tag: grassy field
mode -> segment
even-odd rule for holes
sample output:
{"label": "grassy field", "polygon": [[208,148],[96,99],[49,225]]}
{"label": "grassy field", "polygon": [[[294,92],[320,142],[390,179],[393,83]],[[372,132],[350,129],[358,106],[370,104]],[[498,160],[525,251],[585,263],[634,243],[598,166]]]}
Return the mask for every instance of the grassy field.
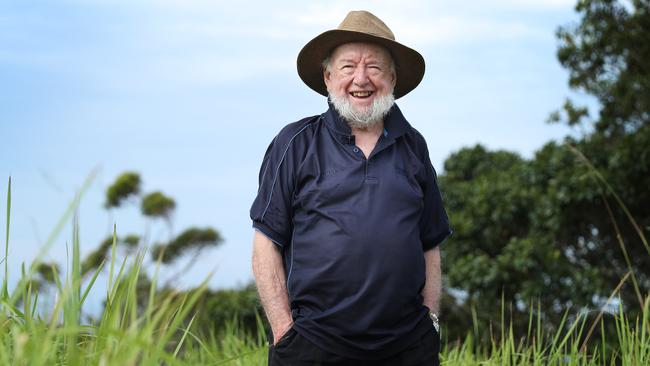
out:
{"label": "grassy field", "polygon": [[[82,280],[77,223],[74,213],[84,188],[71,204],[49,237],[42,251],[30,266],[23,266],[21,278],[12,290],[8,285],[8,255],[10,231],[11,181],[8,190],[3,284],[0,299],[0,365],[265,365],[267,350],[263,334],[244,336],[233,324],[224,324],[227,336],[219,338],[212,335],[195,334],[192,330],[194,315],[189,311],[205,288],[207,279],[197,291],[161,296],[156,293],[156,276],[152,279],[147,305],[137,304],[138,276],[142,268],[144,253],[118,263],[115,259],[116,247],[113,243],[111,259],[102,265],[89,280]],[[507,328],[487,348],[476,345],[472,335],[480,330],[468,330],[468,336],[461,341],[444,340],[441,361],[445,365],[650,365],[650,296],[646,295],[641,318],[628,320],[622,309],[614,316],[617,336],[615,340],[589,338],[589,347],[584,347],[584,336],[605,324],[600,317],[590,321],[583,315],[567,316],[555,334],[545,334],[540,319],[531,315],[527,334],[515,334]],[[39,302],[39,290],[32,279],[42,258],[62,229],[71,219],[74,224],[70,265],[63,280],[58,273],[52,273],[57,285],[45,310]],[[95,322],[82,323],[82,306],[102,270],[108,272],[105,308]]]}

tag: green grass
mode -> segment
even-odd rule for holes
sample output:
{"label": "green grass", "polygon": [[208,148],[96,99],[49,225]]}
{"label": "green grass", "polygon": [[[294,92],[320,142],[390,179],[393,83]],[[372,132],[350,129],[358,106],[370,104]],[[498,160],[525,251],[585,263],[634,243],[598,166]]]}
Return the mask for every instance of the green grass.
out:
{"label": "green grass", "polygon": [[[194,291],[159,296],[156,290],[157,274],[152,278],[147,304],[137,304],[138,277],[142,268],[144,253],[116,263],[116,231],[114,227],[111,260],[101,265],[89,280],[82,281],[77,220],[75,213],[81,196],[91,180],[91,176],[64,214],[36,259],[29,267],[23,265],[21,276],[12,290],[8,285],[8,264],[11,199],[11,179],[8,187],[3,287],[0,297],[0,365],[262,365],[266,364],[267,349],[264,334],[246,335],[236,326],[236,321],[218,325],[226,336],[217,337],[213,334],[197,334],[192,330],[195,317],[190,311],[206,287],[208,278]],[[646,295],[642,305],[642,317],[630,320],[621,308],[615,318],[617,339],[611,340],[590,338],[594,328],[606,326],[601,315],[589,323],[586,315],[578,315],[570,322],[567,313],[555,334],[544,333],[541,318],[530,315],[528,333],[517,335],[506,325],[500,335],[493,337],[489,348],[475,343],[475,336],[486,330],[472,328],[462,342],[444,340],[441,361],[446,365],[650,365],[650,296]],[[71,258],[65,278],[57,281],[54,295],[46,310],[39,303],[39,290],[32,281],[35,269],[62,229],[71,218],[73,223]],[[83,305],[99,274],[108,267],[106,306],[96,321],[83,323],[82,318]],[[61,274],[54,273],[54,278],[59,279]],[[586,347],[585,338],[591,343]]]}

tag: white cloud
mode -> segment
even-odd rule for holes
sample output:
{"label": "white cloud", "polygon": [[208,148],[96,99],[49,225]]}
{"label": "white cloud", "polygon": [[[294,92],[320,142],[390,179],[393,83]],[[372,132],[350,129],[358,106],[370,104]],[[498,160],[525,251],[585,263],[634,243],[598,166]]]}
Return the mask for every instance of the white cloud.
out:
{"label": "white cloud", "polygon": [[260,40],[270,39],[291,42],[308,40],[321,32],[336,28],[350,9],[367,9],[383,19],[396,34],[399,40],[403,39],[434,44],[445,43],[482,41],[490,39],[535,38],[542,34],[546,35],[548,30],[536,29],[531,25],[517,19],[497,19],[493,16],[503,11],[520,8],[551,9],[570,7],[573,1],[563,0],[517,0],[480,1],[472,4],[471,11],[464,10],[455,3],[448,1],[364,1],[355,2],[353,8],[348,1],[277,2],[270,7],[265,3],[253,4],[244,12],[239,8],[221,7],[222,3],[195,0],[188,3],[184,1],[166,1],[164,11],[180,11],[182,22],[167,25],[179,35],[215,37],[230,36],[242,36],[256,38]]}
{"label": "white cloud", "polygon": [[[93,6],[112,16],[95,23],[103,39],[88,38],[75,44],[52,47],[47,45],[47,37],[38,34],[40,44],[24,46],[30,42],[11,42],[15,47],[3,47],[0,58],[6,61],[34,65],[40,68],[71,70],[108,86],[119,88],[121,84],[133,87],[179,82],[204,84],[226,82],[251,78],[266,74],[293,70],[296,53],[311,38],[322,32],[336,27],[352,7],[348,1],[319,1],[257,2],[233,7],[231,2],[202,0],[168,0],[139,3],[100,2]],[[510,0],[478,1],[463,9],[451,1],[423,1],[360,1],[354,3],[353,8],[370,10],[384,20],[395,33],[398,41],[420,50],[429,46],[441,46],[516,39],[533,40],[552,37],[551,31],[532,24],[517,16],[493,16],[502,10],[525,7],[551,8],[564,6],[570,2],[566,0]],[[42,23],[34,21],[37,17],[21,14],[23,28],[42,29]],[[16,20],[3,17],[0,22],[5,24],[4,28],[15,28]],[[47,29],[53,34],[61,33],[62,26],[48,23]],[[75,0],[67,3],[67,7],[89,6]],[[69,27],[68,31],[83,31],[83,25]]]}
{"label": "white cloud", "polygon": [[526,9],[543,10],[570,9],[574,7],[578,0],[492,0],[495,5],[502,7],[522,8]]}
{"label": "white cloud", "polygon": [[490,40],[525,39],[535,39],[549,35],[547,30],[537,29],[522,22],[515,21],[505,22],[500,22],[488,19],[451,16],[445,16],[424,22],[405,21],[397,22],[396,26],[400,31],[404,38],[420,44],[442,44],[467,43]]}

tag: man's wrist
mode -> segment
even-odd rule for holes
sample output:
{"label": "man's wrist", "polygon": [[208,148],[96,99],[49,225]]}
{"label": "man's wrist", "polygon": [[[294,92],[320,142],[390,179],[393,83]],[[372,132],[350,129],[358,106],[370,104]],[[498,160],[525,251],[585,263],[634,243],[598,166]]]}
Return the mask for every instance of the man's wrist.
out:
{"label": "man's wrist", "polygon": [[272,328],[273,336],[273,344],[277,343],[277,341],[281,338],[292,328],[293,324],[293,322],[292,321],[279,326],[275,329]]}

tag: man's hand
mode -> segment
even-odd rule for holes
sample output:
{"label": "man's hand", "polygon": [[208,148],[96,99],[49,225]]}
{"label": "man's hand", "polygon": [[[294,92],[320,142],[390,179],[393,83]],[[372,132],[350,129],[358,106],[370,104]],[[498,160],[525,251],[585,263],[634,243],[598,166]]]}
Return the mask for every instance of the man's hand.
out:
{"label": "man's hand", "polygon": [[289,304],[288,295],[285,282],[286,278],[281,253],[278,246],[262,233],[255,231],[253,242],[253,259],[252,257],[253,270],[260,299],[272,329],[274,345],[292,326],[293,321]]}

